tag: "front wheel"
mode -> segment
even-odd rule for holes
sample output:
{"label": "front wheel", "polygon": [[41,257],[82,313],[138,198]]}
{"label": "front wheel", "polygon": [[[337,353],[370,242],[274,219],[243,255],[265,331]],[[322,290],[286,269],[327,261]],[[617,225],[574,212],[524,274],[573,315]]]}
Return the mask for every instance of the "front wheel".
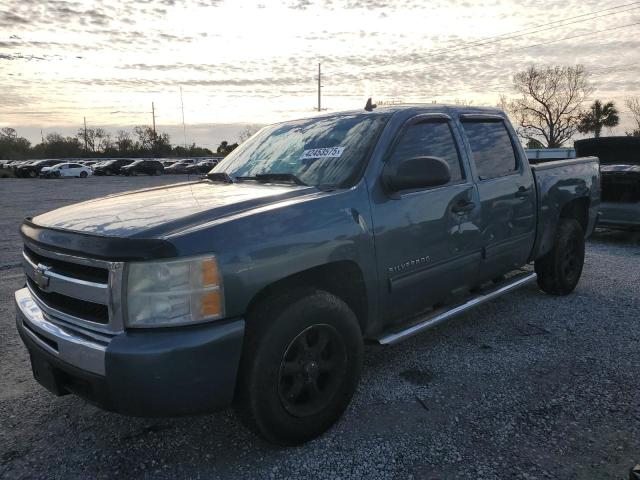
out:
{"label": "front wheel", "polygon": [[83,178],[87,178],[88,174],[86,171],[82,171],[81,173],[80,171],[80,177]]}
{"label": "front wheel", "polygon": [[256,314],[249,317],[240,371],[236,406],[243,421],[253,430],[270,442],[282,445],[301,444],[322,434],[338,420],[350,402],[359,380],[363,355],[363,343],[360,329],[356,316],[342,300],[327,292],[315,290],[301,290],[290,294],[283,295],[260,306]]}
{"label": "front wheel", "polygon": [[570,218],[560,218],[553,248],[543,257],[535,261],[535,269],[539,287],[547,293],[555,295],[567,295],[575,289],[581,276],[583,268],[585,253],[585,247],[584,232],[579,222]]}

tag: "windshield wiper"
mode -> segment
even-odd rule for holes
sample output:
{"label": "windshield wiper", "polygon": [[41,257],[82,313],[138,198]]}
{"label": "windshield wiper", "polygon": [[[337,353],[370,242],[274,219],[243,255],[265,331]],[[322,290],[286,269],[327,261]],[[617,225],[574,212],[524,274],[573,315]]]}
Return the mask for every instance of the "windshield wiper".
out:
{"label": "windshield wiper", "polygon": [[206,176],[207,179],[214,181],[221,181],[225,183],[234,183],[233,179],[225,172],[215,172],[211,173],[208,173]]}
{"label": "windshield wiper", "polygon": [[235,177],[236,181],[250,180],[254,180],[260,182],[269,182],[271,181],[276,182],[287,183],[291,183],[302,186],[309,186],[295,175],[291,173],[263,173],[252,176],[239,176]]}

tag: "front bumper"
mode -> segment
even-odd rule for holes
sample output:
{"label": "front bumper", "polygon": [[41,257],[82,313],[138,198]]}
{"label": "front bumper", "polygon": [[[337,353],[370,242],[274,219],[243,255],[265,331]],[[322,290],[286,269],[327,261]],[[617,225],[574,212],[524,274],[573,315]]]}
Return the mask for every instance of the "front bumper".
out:
{"label": "front bumper", "polygon": [[244,320],[240,319],[217,322],[199,326],[164,329],[128,331],[111,337],[86,334],[71,326],[47,317],[34,301],[27,288],[15,292],[17,328],[30,354],[34,376],[42,385],[57,395],[73,393],[106,410],[137,416],[156,417],[184,415],[209,412],[228,406],[233,398],[244,330]]}

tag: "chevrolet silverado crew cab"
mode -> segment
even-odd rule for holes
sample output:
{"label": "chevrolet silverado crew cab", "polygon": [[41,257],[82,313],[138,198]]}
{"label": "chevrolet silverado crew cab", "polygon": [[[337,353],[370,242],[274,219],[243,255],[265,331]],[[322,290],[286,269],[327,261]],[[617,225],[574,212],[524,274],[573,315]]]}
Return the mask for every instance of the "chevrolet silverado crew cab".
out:
{"label": "chevrolet silverado crew cab", "polygon": [[536,279],[543,292],[562,296],[573,291],[582,273],[586,237],[593,231],[600,199],[598,158],[553,162],[531,168],[506,116],[496,109],[415,104],[339,113],[265,127],[213,168],[203,180],[114,195],[55,210],[23,221],[25,288],[16,292],[17,327],[30,355],[35,379],[57,395],[73,393],[104,409],[131,415],[166,416],[208,412],[234,404],[247,425],[273,443],[297,444],[320,435],[342,415],[359,383],[364,341],[389,345]]}

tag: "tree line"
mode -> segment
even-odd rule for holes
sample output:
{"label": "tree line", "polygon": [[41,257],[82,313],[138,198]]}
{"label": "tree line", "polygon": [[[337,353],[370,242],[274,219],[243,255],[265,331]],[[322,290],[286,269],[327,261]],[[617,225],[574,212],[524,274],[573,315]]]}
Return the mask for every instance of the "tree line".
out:
{"label": "tree line", "polygon": [[149,126],[135,126],[132,131],[120,130],[114,135],[101,128],[80,128],[74,136],[64,136],[58,133],[48,133],[41,142],[33,146],[26,138],[19,136],[15,129],[8,127],[0,129],[0,159],[10,159],[15,160],[45,158],[65,158],[76,157],[99,158],[121,157],[129,158],[172,157],[184,157],[225,156],[236,148],[239,144],[223,141],[217,148],[215,153],[210,149],[198,146],[194,143],[189,146],[171,146],[170,137],[167,133],[159,133]]}

